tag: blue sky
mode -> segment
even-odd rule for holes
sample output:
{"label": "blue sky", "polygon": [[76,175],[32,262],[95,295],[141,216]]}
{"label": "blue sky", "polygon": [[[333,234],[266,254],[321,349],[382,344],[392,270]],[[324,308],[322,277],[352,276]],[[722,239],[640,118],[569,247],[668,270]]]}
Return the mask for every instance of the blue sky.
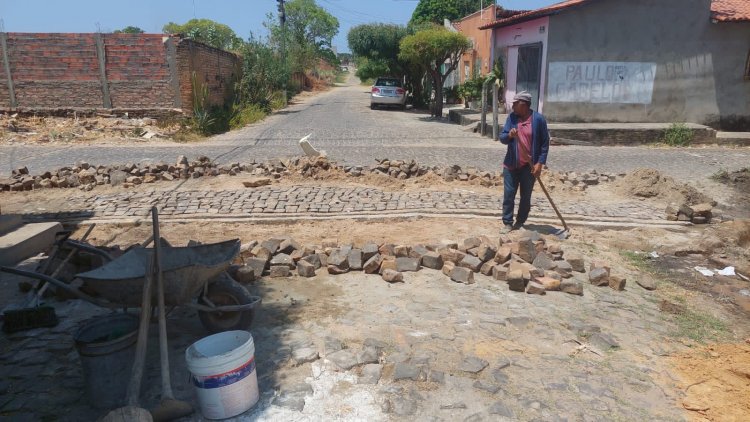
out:
{"label": "blue sky", "polygon": [[[137,26],[151,33],[160,33],[162,26],[170,21],[183,23],[195,17],[211,19],[229,25],[241,38],[247,38],[251,32],[257,35],[266,35],[262,25],[268,13],[276,11],[277,0],[132,0],[111,2],[98,0],[0,0],[0,16],[5,31],[12,32],[108,32],[130,25]],[[382,22],[406,24],[417,4],[417,0],[316,0],[318,4],[340,20],[340,32],[333,42],[340,52],[348,51],[346,36],[350,27],[363,23]],[[555,3],[559,0],[499,0],[499,4],[508,9],[533,9]]]}

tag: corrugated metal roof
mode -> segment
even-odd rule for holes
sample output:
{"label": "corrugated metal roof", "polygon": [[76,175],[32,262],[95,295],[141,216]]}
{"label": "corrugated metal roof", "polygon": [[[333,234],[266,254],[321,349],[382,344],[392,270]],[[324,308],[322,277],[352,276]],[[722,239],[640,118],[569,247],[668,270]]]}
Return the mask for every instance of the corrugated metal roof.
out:
{"label": "corrugated metal roof", "polygon": [[713,0],[711,7],[711,15],[712,19],[722,22],[743,21],[750,21],[750,0]]}

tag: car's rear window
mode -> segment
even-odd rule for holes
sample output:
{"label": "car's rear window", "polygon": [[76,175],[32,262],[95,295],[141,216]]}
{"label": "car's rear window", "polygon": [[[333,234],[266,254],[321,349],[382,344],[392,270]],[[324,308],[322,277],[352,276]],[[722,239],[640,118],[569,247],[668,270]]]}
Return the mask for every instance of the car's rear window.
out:
{"label": "car's rear window", "polygon": [[401,87],[401,81],[397,79],[387,78],[378,78],[375,85],[378,86],[397,87]]}

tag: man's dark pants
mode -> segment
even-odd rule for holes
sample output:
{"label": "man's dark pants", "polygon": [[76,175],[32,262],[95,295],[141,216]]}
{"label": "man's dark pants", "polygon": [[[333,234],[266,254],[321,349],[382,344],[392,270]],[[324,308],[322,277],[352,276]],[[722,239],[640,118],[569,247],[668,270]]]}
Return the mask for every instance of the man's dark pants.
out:
{"label": "man's dark pants", "polygon": [[514,201],[517,192],[520,186],[520,200],[518,213],[515,226],[521,226],[526,222],[531,208],[531,196],[535,180],[532,174],[530,165],[526,165],[518,169],[510,170],[505,167],[503,171],[504,179],[503,220],[505,225],[512,225],[514,220],[513,216],[514,212]]}

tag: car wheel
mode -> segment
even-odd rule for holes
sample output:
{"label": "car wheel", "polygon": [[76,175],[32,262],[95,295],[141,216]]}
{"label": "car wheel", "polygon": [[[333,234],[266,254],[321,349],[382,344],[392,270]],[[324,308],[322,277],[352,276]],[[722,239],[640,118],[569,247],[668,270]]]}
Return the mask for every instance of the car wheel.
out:
{"label": "car wheel", "polygon": [[400,107],[401,110],[406,110],[406,104],[402,104]]}
{"label": "car wheel", "polygon": [[376,105],[373,103],[372,102],[370,106],[371,110],[375,110],[376,109]]}

